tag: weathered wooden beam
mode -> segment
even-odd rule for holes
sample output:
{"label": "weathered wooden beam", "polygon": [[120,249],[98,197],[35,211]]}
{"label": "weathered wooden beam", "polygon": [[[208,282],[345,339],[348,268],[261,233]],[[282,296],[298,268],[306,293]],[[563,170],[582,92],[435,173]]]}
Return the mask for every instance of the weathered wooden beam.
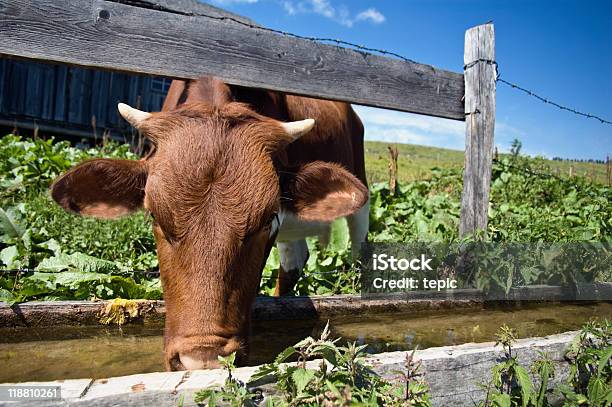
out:
{"label": "weathered wooden beam", "polygon": [[[355,315],[391,312],[421,312],[447,310],[451,309],[482,308],[485,303],[482,294],[474,290],[467,290],[463,294],[453,298],[422,297],[408,300],[402,295],[376,299],[363,299],[358,295],[314,296],[310,297],[257,297],[252,312],[252,318],[257,321],[311,319],[319,318],[323,319],[338,315]],[[0,301],[0,328],[21,326],[36,327],[90,325],[99,325],[100,314],[106,307],[107,301],[94,302],[90,301],[36,301],[17,304],[12,307]],[[150,301],[142,300],[140,317],[134,322],[155,323],[162,322],[165,317],[165,306],[163,301]]]}
{"label": "weathered wooden beam", "polygon": [[[507,305],[520,305],[526,301],[539,302],[584,301],[609,301],[612,297],[612,283],[584,283],[577,285],[577,293],[567,287],[539,285],[512,288],[505,298],[488,298],[484,292],[474,289],[461,289],[450,292],[437,292],[427,291],[364,296],[358,295],[331,295],[292,297],[257,297],[252,310],[252,319],[258,321],[311,319],[315,318],[324,319],[340,315],[366,315],[389,313],[427,312],[449,310],[483,308],[489,300],[499,304],[501,300]],[[101,313],[106,307],[107,301],[34,301],[17,304],[12,307],[0,301],[0,328],[24,326],[33,327],[90,325],[98,325]],[[165,320],[165,308],[164,301],[150,300],[139,300],[141,304],[141,316],[132,322],[156,323]]]}
{"label": "weathered wooden beam", "polygon": [[[422,371],[429,386],[433,406],[473,406],[486,399],[486,390],[483,386],[491,380],[493,367],[504,357],[503,347],[492,342],[486,343],[472,343],[461,345],[426,349],[415,353],[416,359],[422,361]],[[513,354],[523,366],[529,368],[537,360],[542,358],[541,352],[545,352],[553,363],[555,376],[548,384],[549,389],[567,379],[570,367],[564,356],[570,344],[579,332],[567,332],[540,338],[529,338],[517,340],[512,347]],[[406,352],[391,352],[372,356],[370,360],[376,372],[390,379],[398,379],[395,372],[405,370],[404,361]]]}
{"label": "weathered wooden beam", "polygon": [[461,206],[460,235],[464,235],[487,229],[490,185],[494,142],[495,108],[496,86],[495,47],[494,29],[493,24],[489,23],[468,29],[465,35],[465,44],[464,61],[466,69],[464,74],[465,82],[465,106],[466,124],[465,157]]}
{"label": "weathered wooden beam", "polygon": [[407,62],[273,33],[227,20],[220,20],[163,8],[154,1],[136,1],[74,0],[70,1],[40,0],[3,0],[0,4],[0,55],[12,56],[106,69],[180,78],[194,78],[204,75],[213,75],[233,84],[286,92],[460,120],[464,120],[463,102],[464,88],[463,75],[416,63]]}

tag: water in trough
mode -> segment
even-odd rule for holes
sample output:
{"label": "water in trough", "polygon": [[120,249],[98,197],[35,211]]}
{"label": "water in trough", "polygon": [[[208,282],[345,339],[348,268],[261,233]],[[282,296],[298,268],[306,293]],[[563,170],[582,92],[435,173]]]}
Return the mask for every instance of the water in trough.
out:
{"label": "water in trough", "polygon": [[[43,381],[74,378],[102,378],[163,370],[162,326],[129,325],[121,327],[0,328],[0,382]],[[593,304],[562,304],[532,305],[516,308],[463,309],[438,313],[361,315],[333,317],[330,322],[334,336],[369,344],[368,352],[404,350],[466,343],[491,341],[500,325],[505,323],[517,330],[521,338],[548,335],[577,329],[593,317],[612,318],[612,303]],[[326,321],[314,320],[297,321],[270,321],[254,323],[250,364],[258,364],[270,361],[279,351],[309,335],[318,335]]]}

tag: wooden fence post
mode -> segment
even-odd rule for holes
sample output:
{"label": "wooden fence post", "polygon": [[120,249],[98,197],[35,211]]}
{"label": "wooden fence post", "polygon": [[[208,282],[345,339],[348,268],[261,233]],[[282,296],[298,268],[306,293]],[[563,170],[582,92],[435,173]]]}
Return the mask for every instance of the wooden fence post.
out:
{"label": "wooden fence post", "polygon": [[389,171],[389,189],[392,195],[396,195],[398,187],[397,183],[398,173],[398,153],[399,155],[398,149],[396,145],[388,145],[389,159],[388,167]]}
{"label": "wooden fence post", "polygon": [[495,110],[496,79],[494,26],[491,22],[471,28],[466,31],[465,38],[464,63],[466,132],[465,149],[465,157],[461,206],[460,233],[461,237],[479,230],[487,230],[489,198],[494,140]]}

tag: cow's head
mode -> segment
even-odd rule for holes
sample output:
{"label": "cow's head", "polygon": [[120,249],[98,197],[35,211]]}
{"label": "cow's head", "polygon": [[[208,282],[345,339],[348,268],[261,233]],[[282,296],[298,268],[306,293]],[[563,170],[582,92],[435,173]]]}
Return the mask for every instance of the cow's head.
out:
{"label": "cow's head", "polygon": [[317,161],[295,168],[281,159],[283,148],[309,131],[315,123],[310,119],[286,124],[257,114],[242,104],[230,103],[219,109],[197,102],[170,112],[147,113],[119,104],[121,115],[154,144],[153,153],[141,161],[97,159],[81,163],[54,182],[51,195],[64,208],[82,215],[110,218],[128,214],[143,207],[152,215],[166,308],[165,355],[166,367],[173,370],[216,367],[217,355],[227,355],[233,352],[246,353],[251,306],[258,290],[262,269],[274,238],[276,221],[284,211],[291,211],[299,218],[312,221],[328,221],[352,213],[361,207],[367,199],[367,189],[351,174],[337,165]]}

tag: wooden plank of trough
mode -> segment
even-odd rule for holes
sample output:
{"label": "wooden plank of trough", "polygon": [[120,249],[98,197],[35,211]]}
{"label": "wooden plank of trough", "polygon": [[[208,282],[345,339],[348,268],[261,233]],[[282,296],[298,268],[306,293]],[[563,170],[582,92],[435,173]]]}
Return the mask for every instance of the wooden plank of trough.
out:
{"label": "wooden plank of trough", "polygon": [[326,318],[338,315],[353,315],[444,310],[445,309],[472,308],[481,307],[484,303],[481,293],[473,289],[469,294],[464,294],[458,298],[448,297],[440,297],[434,293],[413,297],[402,294],[394,295],[386,295],[380,298],[364,298],[359,295],[346,295],[299,297],[258,297],[253,310],[253,320],[274,320],[293,319]]}
{"label": "wooden plank of trough", "polygon": [[[105,309],[107,302],[103,301],[96,302],[90,301],[39,301],[17,304],[12,307],[0,301],[0,327],[17,327],[21,326],[32,327],[86,325],[98,325],[101,312]],[[165,310],[164,301],[150,301],[142,300],[144,314],[142,320],[148,322],[163,321]]]}
{"label": "wooden plank of trough", "polygon": [[[472,406],[485,399],[485,392],[480,385],[485,384],[491,379],[491,371],[494,365],[498,363],[503,354],[502,347],[490,342],[488,343],[474,343],[456,346],[432,348],[416,352],[416,359],[422,361],[422,369],[425,374],[425,380],[429,383],[433,406]],[[568,332],[541,338],[530,338],[517,340],[512,349],[521,364],[529,368],[536,360],[541,359],[541,352],[546,352],[553,362],[555,369],[555,376],[549,383],[549,388],[553,388],[558,383],[566,380],[569,370],[569,365],[564,357],[567,348],[579,332]],[[404,370],[403,364],[407,352],[392,352],[373,356],[369,361],[374,364],[374,370],[381,375],[391,379],[398,376],[393,371]]]}
{"label": "wooden plank of trough", "polygon": [[[358,295],[316,296],[312,297],[257,297],[252,314],[254,320],[288,320],[326,318],[336,315],[357,315],[369,313],[432,311],[447,309],[470,308],[482,307],[484,302],[479,292],[470,297],[464,295],[457,299],[453,298],[423,297],[407,300],[405,296],[398,296],[379,299],[363,299]],[[106,301],[95,302],[85,301],[44,301],[42,302],[29,302],[18,304],[11,308],[5,303],[0,302],[0,327],[11,327],[24,326],[35,327],[73,325],[97,325],[101,313],[107,305]],[[165,316],[164,301],[143,301],[141,306],[142,316],[134,322],[155,323],[162,322]]]}
{"label": "wooden plank of trough", "polygon": [[[433,406],[472,406],[483,400],[485,395],[479,384],[487,382],[491,377],[491,369],[503,355],[501,347],[489,342],[427,349],[415,352],[416,360],[421,360],[425,380],[429,383]],[[81,396],[64,400],[66,405],[75,406],[85,406],[94,404],[99,406],[177,405],[181,399],[184,406],[194,406],[193,395],[204,387],[224,384],[226,373],[220,369],[204,371],[141,374],[108,379],[95,380]],[[513,347],[513,353],[524,366],[529,366],[540,357],[539,352],[546,352],[554,363],[555,376],[549,383],[549,389],[567,378],[569,367],[563,356],[571,341],[576,337],[577,331],[541,338],[531,338],[518,340]],[[404,362],[408,352],[391,352],[374,355],[367,358],[366,363],[372,365],[375,372],[392,380],[397,380],[396,371],[404,371]],[[234,370],[233,376],[244,383],[257,371],[258,367],[245,367]],[[271,383],[262,383],[260,387],[264,392],[264,396],[276,391]],[[65,386],[63,380],[38,384]],[[320,360],[306,362],[310,368],[318,368]],[[14,404],[20,407],[39,405],[25,402]]]}
{"label": "wooden plank of trough", "polygon": [[[464,308],[482,308],[487,302],[516,303],[527,301],[543,302],[571,300],[600,301],[612,301],[612,283],[579,284],[576,293],[566,287],[557,286],[537,285],[513,288],[508,294],[497,297],[487,297],[479,290],[465,289],[442,292],[428,291],[364,296],[356,295],[344,295],[297,297],[257,297],[252,312],[252,319],[258,321],[276,320],[323,319],[339,315],[355,315],[389,313],[426,312]],[[88,301],[43,301],[20,303],[11,308],[6,303],[0,302],[0,327],[29,326],[33,327],[87,325],[97,325],[101,311],[106,307],[107,301],[94,302]],[[151,301],[141,300],[142,316],[133,322],[149,324],[163,322],[165,315],[164,301]]]}
{"label": "wooden plank of trough", "polygon": [[153,1],[126,0],[122,1],[86,0],[59,1],[51,0],[3,0],[0,5],[0,55],[105,69],[180,78],[195,78],[205,75],[213,75],[233,84],[392,109],[459,120],[465,120],[463,101],[464,93],[463,74],[446,71],[428,65],[385,57],[283,35],[230,21],[186,14],[179,10],[159,9]]}

